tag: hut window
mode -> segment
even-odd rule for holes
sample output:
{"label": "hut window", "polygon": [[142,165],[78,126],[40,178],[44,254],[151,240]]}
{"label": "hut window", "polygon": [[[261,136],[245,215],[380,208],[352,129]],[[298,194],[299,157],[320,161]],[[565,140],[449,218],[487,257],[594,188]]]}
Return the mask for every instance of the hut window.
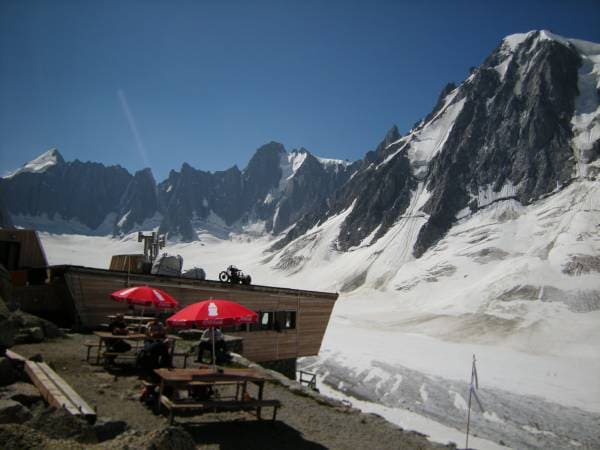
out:
{"label": "hut window", "polygon": [[285,314],[285,319],[284,328],[287,329],[295,329],[296,327],[296,311],[286,311]]}
{"label": "hut window", "polygon": [[280,331],[288,329],[295,329],[296,325],[296,311],[276,311],[275,314],[275,330]]}
{"label": "hut window", "polygon": [[269,330],[273,329],[274,321],[274,313],[272,312],[261,312],[260,321],[260,329],[263,330]]}
{"label": "hut window", "polygon": [[[296,311],[257,311],[258,317],[259,319],[257,323],[249,324],[247,330],[250,331],[258,331],[271,330],[280,331],[288,329],[296,329]],[[244,327],[240,329],[234,331],[243,331]]]}

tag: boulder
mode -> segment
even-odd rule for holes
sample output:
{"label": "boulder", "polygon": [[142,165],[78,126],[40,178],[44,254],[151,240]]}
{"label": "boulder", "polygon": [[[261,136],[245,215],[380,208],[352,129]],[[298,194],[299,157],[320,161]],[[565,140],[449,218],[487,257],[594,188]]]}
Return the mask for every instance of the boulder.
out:
{"label": "boulder", "polygon": [[153,433],[153,435],[149,441],[147,448],[149,450],[195,450],[196,445],[191,435],[181,427],[175,427],[171,426]]}
{"label": "boulder", "polygon": [[16,401],[8,399],[0,399],[0,424],[16,423],[20,424],[25,422],[31,418],[32,416],[29,410],[24,406],[20,403]]}
{"label": "boulder", "polygon": [[98,441],[101,442],[112,439],[121,434],[129,429],[128,424],[124,421],[119,420],[103,419],[99,419],[94,426],[94,430],[96,434]]}
{"label": "boulder", "polygon": [[19,374],[11,360],[5,357],[0,357],[0,386],[5,386],[14,382],[19,378]]}
{"label": "boulder", "polygon": [[60,337],[64,335],[62,331],[57,326],[51,322],[20,310],[17,310],[10,314],[9,320],[16,324],[19,328],[24,329],[22,328],[30,329],[38,327],[43,331],[43,337],[52,338]]}
{"label": "boulder", "polygon": [[38,408],[33,410],[33,418],[27,422],[27,425],[41,432],[50,438],[59,439],[73,439],[82,443],[96,443],[98,440],[94,427],[87,422],[82,418],[73,416],[63,409],[58,409],[54,407]]}
{"label": "boulder", "polygon": [[[18,332],[18,327],[14,323],[9,320],[0,320],[0,346],[6,348],[10,348],[15,342],[15,337]],[[2,314],[0,311],[0,316]]]}
{"label": "boulder", "polygon": [[33,342],[42,342],[44,339],[44,332],[41,327],[33,327],[28,329],[28,331],[30,338]]}
{"label": "boulder", "polygon": [[16,401],[27,407],[30,407],[37,402],[42,400],[41,394],[36,387],[29,383],[21,382],[17,382],[5,387],[0,395],[4,398]]}
{"label": "boulder", "polygon": [[3,297],[0,296],[0,347],[9,348],[14,344],[14,337],[18,331],[18,327],[13,323],[9,320],[10,312],[7,307],[4,301]]}
{"label": "boulder", "polygon": [[46,442],[44,437],[36,431],[24,425],[14,424],[5,424],[0,426],[0,440],[3,450],[12,450],[37,449],[46,448]]}

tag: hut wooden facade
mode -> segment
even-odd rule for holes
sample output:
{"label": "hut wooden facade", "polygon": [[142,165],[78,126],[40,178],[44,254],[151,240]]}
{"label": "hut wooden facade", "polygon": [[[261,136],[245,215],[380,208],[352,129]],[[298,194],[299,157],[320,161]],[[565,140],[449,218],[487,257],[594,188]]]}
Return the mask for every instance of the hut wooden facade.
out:
{"label": "hut wooden facade", "polygon": [[257,362],[287,359],[314,355],[318,353],[332,310],[338,294],[254,285],[241,285],[205,280],[193,280],[176,277],[127,273],[72,266],[51,267],[52,284],[56,286],[64,281],[72,300],[77,322],[80,327],[88,329],[96,328],[107,321],[107,315],[127,311],[127,305],[111,301],[109,294],[125,287],[148,284],[164,290],[176,298],[182,306],[210,298],[223,298],[237,302],[259,313],[259,324],[226,330],[228,334],[243,337],[244,356]]}

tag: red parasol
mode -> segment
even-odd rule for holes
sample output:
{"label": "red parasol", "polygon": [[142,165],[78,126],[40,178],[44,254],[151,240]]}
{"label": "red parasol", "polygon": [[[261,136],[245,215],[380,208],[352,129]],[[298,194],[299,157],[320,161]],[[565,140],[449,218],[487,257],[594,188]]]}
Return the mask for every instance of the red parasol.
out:
{"label": "red parasol", "polygon": [[248,323],[255,323],[258,319],[257,313],[237,303],[231,301],[219,299],[210,299],[189,305],[167,319],[167,325],[174,327],[190,327],[194,325],[201,327],[207,327],[224,326]]}
{"label": "red parasol", "polygon": [[132,305],[137,305],[145,307],[152,307],[164,309],[173,309],[178,307],[179,303],[171,296],[162,290],[148,286],[139,286],[135,287],[131,287],[114,292],[109,296],[115,301],[120,302],[124,301]]}
{"label": "red parasol", "polygon": [[257,313],[237,303],[226,300],[217,300],[210,299],[187,306],[166,320],[168,325],[174,327],[190,327],[194,325],[201,327],[212,327],[212,355],[213,367],[216,371],[216,360],[214,327],[219,326],[224,326],[248,323],[254,323],[258,321],[258,317]]}

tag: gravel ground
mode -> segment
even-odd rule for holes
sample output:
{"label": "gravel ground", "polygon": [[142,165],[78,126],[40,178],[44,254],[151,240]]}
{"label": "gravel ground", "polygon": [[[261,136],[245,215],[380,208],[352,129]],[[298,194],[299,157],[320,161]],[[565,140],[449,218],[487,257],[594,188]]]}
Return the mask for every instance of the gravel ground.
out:
{"label": "gravel ground", "polygon": [[[428,441],[425,436],[414,432],[406,432],[375,415],[365,414],[346,406],[309,393],[304,389],[290,388],[277,382],[271,382],[266,385],[264,398],[279,399],[283,405],[278,412],[276,421],[265,420],[259,421],[250,413],[210,413],[188,419],[182,418],[177,422],[193,436],[197,449],[231,449],[235,448],[256,449],[284,448],[289,449],[320,449],[324,448],[341,449],[425,449],[446,447]],[[93,342],[96,338],[92,335],[69,334],[67,338],[38,344],[18,345],[12,349],[27,358],[39,353],[92,407],[97,408],[98,417],[127,421],[132,429],[114,440],[86,448],[146,448],[148,437],[167,426],[166,418],[155,414],[138,400],[142,389],[142,384],[135,371],[125,366],[107,372],[104,368],[86,363],[84,342]],[[271,410],[266,409],[264,416],[269,418]],[[79,448],[74,442],[70,448]]]}

